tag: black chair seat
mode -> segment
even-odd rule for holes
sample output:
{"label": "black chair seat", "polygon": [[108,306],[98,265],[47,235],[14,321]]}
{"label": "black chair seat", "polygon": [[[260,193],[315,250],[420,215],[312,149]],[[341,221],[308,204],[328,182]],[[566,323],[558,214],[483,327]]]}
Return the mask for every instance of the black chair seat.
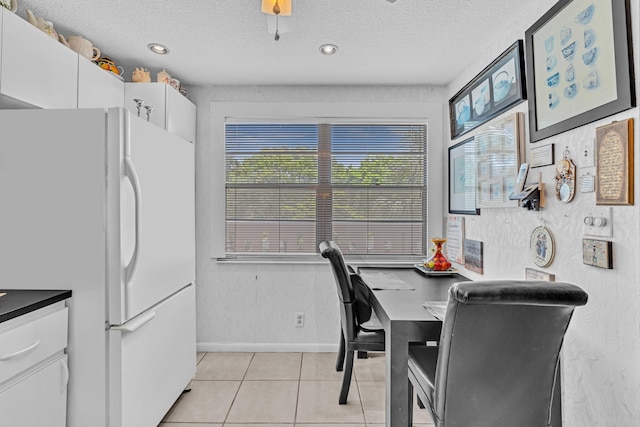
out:
{"label": "black chair seat", "polygon": [[434,408],[433,404],[434,400],[435,381],[436,369],[438,354],[438,347],[432,346],[411,346],[409,349],[408,361],[409,367],[409,372],[412,382],[417,382],[416,392],[423,403],[427,402],[430,408]]}
{"label": "black chair seat", "polygon": [[362,329],[358,331],[354,340],[354,344],[359,348],[357,349],[367,351],[368,349],[363,347],[369,346],[374,347],[369,351],[384,351],[385,335],[383,330],[370,331]]}

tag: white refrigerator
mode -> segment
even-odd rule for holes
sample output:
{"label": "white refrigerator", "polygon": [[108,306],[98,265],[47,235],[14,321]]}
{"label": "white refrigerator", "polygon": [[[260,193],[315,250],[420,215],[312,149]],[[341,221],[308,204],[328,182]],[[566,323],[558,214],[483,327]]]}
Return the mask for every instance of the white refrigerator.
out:
{"label": "white refrigerator", "polygon": [[76,110],[0,110],[0,283],[2,288],[31,289],[72,289],[69,305],[69,376],[67,417],[68,427],[156,427],[195,374],[195,276],[194,149],[193,144],[167,132],[120,108]]}

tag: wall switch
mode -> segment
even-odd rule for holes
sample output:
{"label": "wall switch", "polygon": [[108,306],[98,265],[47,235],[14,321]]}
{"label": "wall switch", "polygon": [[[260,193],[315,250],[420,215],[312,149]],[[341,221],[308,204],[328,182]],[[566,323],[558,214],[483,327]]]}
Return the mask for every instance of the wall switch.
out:
{"label": "wall switch", "polygon": [[579,158],[579,167],[591,167],[595,166],[595,140],[590,140],[582,143],[580,147]]}
{"label": "wall switch", "polygon": [[583,217],[584,230],[584,234],[588,235],[604,237],[612,237],[612,207],[594,207],[593,209],[587,210]]}
{"label": "wall switch", "polygon": [[305,314],[301,312],[295,314],[295,326],[300,328],[303,327],[304,327]]}

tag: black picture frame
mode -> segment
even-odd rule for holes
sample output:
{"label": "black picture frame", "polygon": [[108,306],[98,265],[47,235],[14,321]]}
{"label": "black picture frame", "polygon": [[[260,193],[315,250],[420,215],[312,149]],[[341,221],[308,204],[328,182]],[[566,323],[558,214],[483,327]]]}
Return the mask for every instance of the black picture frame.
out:
{"label": "black picture frame", "polygon": [[476,206],[476,169],[477,165],[476,156],[476,147],[474,138],[472,137],[449,147],[448,154],[449,168],[448,197],[449,213],[454,214],[480,215],[480,210]]}
{"label": "black picture frame", "polygon": [[517,40],[497,58],[476,76],[449,100],[449,110],[451,139],[456,138],[470,131],[527,98],[525,75],[523,40]]}
{"label": "black picture frame", "polygon": [[636,106],[630,21],[630,0],[560,0],[525,32],[530,139],[532,143],[617,113]]}

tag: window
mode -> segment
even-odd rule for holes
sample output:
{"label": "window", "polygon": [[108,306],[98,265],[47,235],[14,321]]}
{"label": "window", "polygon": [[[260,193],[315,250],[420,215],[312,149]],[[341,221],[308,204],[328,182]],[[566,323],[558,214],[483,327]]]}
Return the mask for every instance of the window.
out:
{"label": "window", "polygon": [[425,253],[424,237],[426,226],[427,126],[423,123],[319,123],[311,120],[307,122],[283,123],[225,123],[226,213],[226,253],[231,254],[312,254],[317,252],[319,241],[333,239],[348,254],[371,255],[420,255]]}

